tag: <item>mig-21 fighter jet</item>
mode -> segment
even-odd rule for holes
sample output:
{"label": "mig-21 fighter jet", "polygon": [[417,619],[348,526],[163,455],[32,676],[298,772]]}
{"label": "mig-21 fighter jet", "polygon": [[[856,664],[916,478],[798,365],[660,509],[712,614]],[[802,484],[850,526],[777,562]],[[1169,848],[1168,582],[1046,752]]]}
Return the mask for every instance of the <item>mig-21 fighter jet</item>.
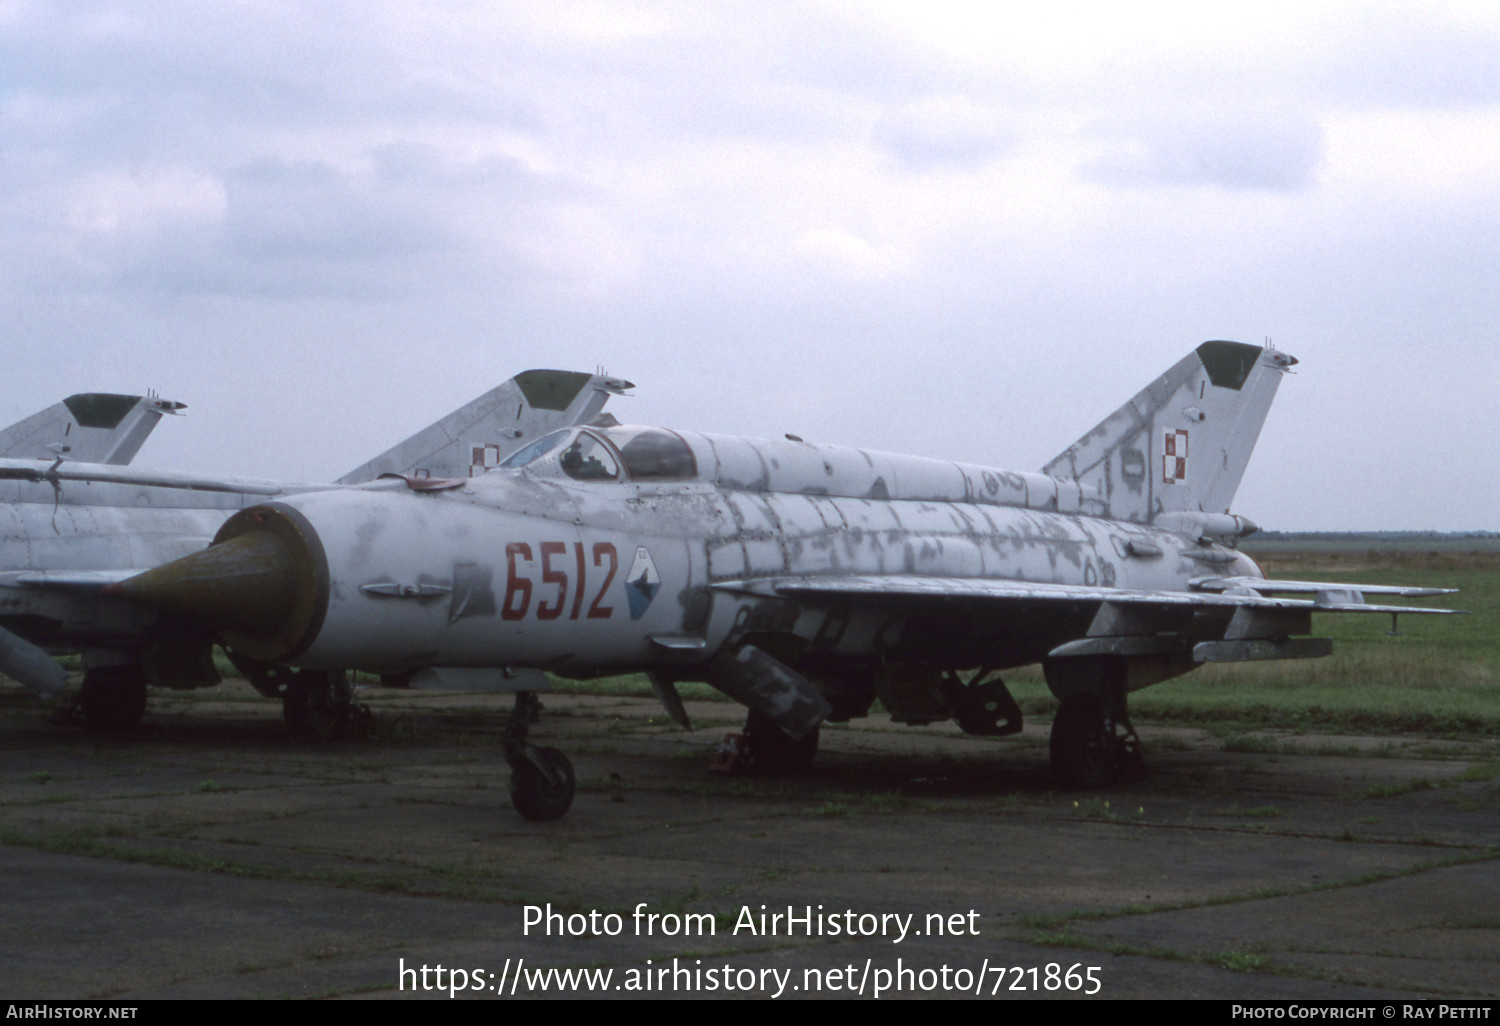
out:
{"label": "mig-21 fighter jet", "polygon": [[1139,769],[1143,754],[1126,709],[1129,692],[1211,663],[1326,656],[1332,642],[1309,636],[1315,612],[1433,613],[1445,610],[1368,602],[1367,596],[1438,594],[1432,589],[1269,580],[1236,543],[1257,528],[1229,508],[1279,383],[1296,360],[1272,348],[1216,340],[1202,344],[1036,473],[808,443],[794,437],[766,441],[619,424],[608,416],[543,435],[480,476],[387,478],[352,487],[280,495],[229,516],[209,548],[110,586],[113,601],[159,612],[163,637],[208,633],[262,676],[361,669],[396,679],[437,678],[452,686],[509,686],[519,691],[507,742],[515,807],[529,819],[562,816],[573,800],[573,772],[561,752],[527,746],[525,733],[547,673],[576,678],[645,670],[669,712],[686,724],[676,682],[705,681],[747,706],[750,756],[761,765],[803,766],[813,758],[820,724],[864,715],[877,698],[897,722],[923,724],[951,718],[973,735],[1017,733],[1023,717],[998,672],[1038,661],[1060,706],[1051,728],[1051,766],[1067,786],[1105,786]]}
{"label": "mig-21 fighter jet", "polygon": [[[0,432],[0,671],[48,698],[63,689],[67,675],[53,655],[78,652],[86,669],[77,704],[86,723],[115,730],[138,722],[145,708],[148,683],[182,689],[218,684],[209,636],[188,621],[161,615],[154,607],[104,594],[103,587],[205,548],[231,514],[250,505],[336,486],[139,470],[126,466],[163,413],[176,413],[183,405],[150,396],[75,395]],[[595,418],[610,395],[621,393],[630,383],[599,374],[538,370],[520,374],[339,479],[347,484],[373,480],[383,474],[404,474],[414,482],[483,473],[514,450],[555,429]],[[256,672],[250,680],[267,695],[282,698],[293,729],[336,727],[351,705],[347,688],[311,686],[311,679]]]}

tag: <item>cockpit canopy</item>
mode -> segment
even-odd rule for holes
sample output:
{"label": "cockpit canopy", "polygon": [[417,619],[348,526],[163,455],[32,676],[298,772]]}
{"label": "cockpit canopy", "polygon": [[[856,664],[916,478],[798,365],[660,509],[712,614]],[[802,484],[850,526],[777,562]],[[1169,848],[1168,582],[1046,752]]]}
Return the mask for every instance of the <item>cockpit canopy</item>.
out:
{"label": "cockpit canopy", "polygon": [[580,482],[620,480],[622,467],[629,479],[639,481],[693,479],[698,471],[693,453],[684,439],[669,430],[648,427],[616,426],[602,429],[570,428],[552,432],[516,451],[498,465],[503,468],[527,468],[532,474],[546,474],[554,470]]}

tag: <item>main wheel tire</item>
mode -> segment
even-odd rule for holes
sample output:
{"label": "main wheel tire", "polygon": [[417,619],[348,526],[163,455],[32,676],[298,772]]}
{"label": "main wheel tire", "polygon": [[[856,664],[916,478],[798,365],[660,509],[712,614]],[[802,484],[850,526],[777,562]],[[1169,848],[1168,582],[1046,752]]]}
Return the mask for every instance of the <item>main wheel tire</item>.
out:
{"label": "main wheel tire", "polygon": [[547,821],[559,819],[570,809],[575,793],[575,774],[570,762],[564,754],[555,748],[545,747],[536,750],[536,754],[551,773],[545,773],[529,760],[522,759],[512,768],[511,797],[514,808],[527,821]]}
{"label": "main wheel tire", "polygon": [[811,769],[815,761],[819,740],[820,729],[816,727],[799,739],[794,738],[781,729],[768,715],[752,709],[748,715],[745,730],[753,771],[768,774],[792,774],[805,772]]}
{"label": "main wheel tire", "polygon": [[1052,771],[1069,789],[1094,789],[1111,785],[1117,777],[1117,745],[1112,731],[1107,728],[1101,696],[1086,692],[1076,692],[1063,699],[1052,725],[1049,744]]}
{"label": "main wheel tire", "polygon": [[78,702],[84,723],[89,729],[104,733],[123,733],[137,727],[144,713],[147,702],[147,686],[144,670],[135,666],[94,667],[87,671],[78,696]]}

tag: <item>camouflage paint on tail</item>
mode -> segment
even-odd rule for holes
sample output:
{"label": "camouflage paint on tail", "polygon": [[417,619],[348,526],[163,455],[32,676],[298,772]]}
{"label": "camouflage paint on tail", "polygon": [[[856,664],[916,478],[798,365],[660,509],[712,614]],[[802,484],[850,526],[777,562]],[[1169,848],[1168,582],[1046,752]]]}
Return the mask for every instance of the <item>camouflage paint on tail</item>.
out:
{"label": "camouflage paint on tail", "polygon": [[533,439],[560,428],[589,421],[598,415],[610,395],[620,395],[633,386],[630,382],[600,374],[551,370],[530,370],[521,373],[338,479],[338,484],[358,484],[388,473],[437,478],[461,478],[479,475]]}
{"label": "camouflage paint on tail", "polygon": [[1084,509],[1102,516],[1149,523],[1161,514],[1182,512],[1227,513],[1282,377],[1297,359],[1276,350],[1229,341],[1206,341],[1043,468],[1046,475],[1079,482],[1084,494]]}
{"label": "camouflage paint on tail", "polygon": [[0,431],[0,458],[29,459],[53,459],[61,457],[74,462],[125,465],[129,464],[164,414],[175,414],[186,406],[154,395],[141,396],[104,393],[86,393],[74,395]]}

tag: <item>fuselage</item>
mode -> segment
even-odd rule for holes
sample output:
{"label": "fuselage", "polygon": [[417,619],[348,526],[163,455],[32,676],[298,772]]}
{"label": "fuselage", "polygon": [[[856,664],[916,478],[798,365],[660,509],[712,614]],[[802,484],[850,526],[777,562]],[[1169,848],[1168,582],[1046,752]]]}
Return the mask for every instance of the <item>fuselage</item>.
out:
{"label": "fuselage", "polygon": [[1085,515],[1076,486],[1039,475],[826,446],[616,427],[562,431],[516,454],[511,463],[449,490],[417,492],[399,480],[292,497],[269,507],[295,516],[315,542],[306,557],[328,583],[316,625],[285,639],[276,661],[392,672],[423,666],[526,666],[575,677],[665,666],[688,678],[694,665],[743,635],[780,635],[801,649],[795,659],[830,668],[876,656],[998,668],[1038,660],[1054,645],[1083,633],[1098,604],[1079,603],[1074,622],[1065,614],[976,635],[932,615],[866,608],[857,603],[793,603],[774,598],[762,585],[786,579],[873,575],[973,578],[1158,591],[1186,590],[1191,577],[1259,574],[1251,560],[1232,549],[1143,525]]}

